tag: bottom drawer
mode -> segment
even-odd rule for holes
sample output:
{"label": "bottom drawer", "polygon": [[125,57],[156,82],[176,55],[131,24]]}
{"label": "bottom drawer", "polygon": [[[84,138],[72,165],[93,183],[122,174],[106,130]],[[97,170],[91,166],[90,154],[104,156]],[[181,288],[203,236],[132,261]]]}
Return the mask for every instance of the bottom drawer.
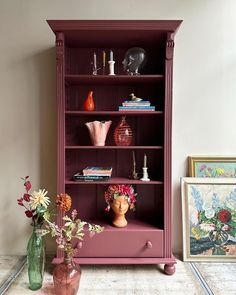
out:
{"label": "bottom drawer", "polygon": [[135,224],[129,223],[127,227],[123,228],[116,228],[106,225],[105,229],[102,233],[94,235],[91,239],[88,234],[86,234],[83,241],[82,248],[79,250],[78,257],[163,257],[163,230],[158,229],[154,227],[141,224],[137,225],[137,221]]}

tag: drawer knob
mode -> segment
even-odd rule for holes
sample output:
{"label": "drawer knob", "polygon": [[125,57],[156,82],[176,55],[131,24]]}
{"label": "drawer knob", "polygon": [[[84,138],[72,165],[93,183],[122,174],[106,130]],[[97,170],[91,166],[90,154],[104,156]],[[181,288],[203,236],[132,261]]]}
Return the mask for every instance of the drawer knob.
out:
{"label": "drawer knob", "polygon": [[151,241],[147,241],[146,246],[147,248],[151,249],[152,248],[152,244]]}

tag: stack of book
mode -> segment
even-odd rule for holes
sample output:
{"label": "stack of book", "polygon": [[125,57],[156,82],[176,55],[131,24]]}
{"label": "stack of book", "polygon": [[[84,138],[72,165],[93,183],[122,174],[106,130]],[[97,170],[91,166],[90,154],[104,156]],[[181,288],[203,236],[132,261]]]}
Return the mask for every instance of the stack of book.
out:
{"label": "stack of book", "polygon": [[78,173],[74,174],[73,179],[77,181],[108,181],[111,176],[112,172],[112,167],[104,167],[98,166],[100,167],[93,166],[89,166],[91,167],[87,167],[82,170],[82,173]]}
{"label": "stack of book", "polygon": [[119,106],[119,111],[155,111],[155,106],[151,106],[151,105],[150,101],[142,101],[144,100],[138,101],[131,100],[127,100],[122,103],[122,106]]}

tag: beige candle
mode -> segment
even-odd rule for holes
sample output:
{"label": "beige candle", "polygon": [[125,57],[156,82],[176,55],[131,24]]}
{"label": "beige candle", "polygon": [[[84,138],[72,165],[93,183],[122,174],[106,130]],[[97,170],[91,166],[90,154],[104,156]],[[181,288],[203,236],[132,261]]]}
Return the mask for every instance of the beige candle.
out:
{"label": "beige candle", "polygon": [[136,164],[135,155],[134,151],[132,151],[133,157],[133,164],[135,167]]}
{"label": "beige candle", "polygon": [[102,64],[103,62],[103,67],[105,67],[106,61],[106,53],[103,49],[102,54],[102,62],[103,60]]}
{"label": "beige candle", "polygon": [[146,168],[147,166],[147,156],[148,155],[144,154],[144,166],[142,167]]}

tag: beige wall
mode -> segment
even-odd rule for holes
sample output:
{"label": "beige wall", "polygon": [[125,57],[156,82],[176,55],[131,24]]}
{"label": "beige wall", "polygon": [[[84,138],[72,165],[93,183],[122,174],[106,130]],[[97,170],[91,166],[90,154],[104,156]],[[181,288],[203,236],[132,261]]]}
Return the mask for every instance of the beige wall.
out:
{"label": "beige wall", "polygon": [[[182,244],[180,193],[179,179],[186,174],[187,155],[236,155],[236,130],[235,126],[236,90],[236,39],[235,35],[236,21],[234,14],[236,10],[236,2],[232,0],[162,0],[122,0],[118,1],[106,0],[42,0],[38,1],[26,0],[1,0],[0,5],[0,130],[1,137],[0,153],[0,254],[25,254],[26,243],[30,232],[29,220],[24,217],[23,209],[17,206],[16,201],[23,189],[20,177],[30,174],[35,189],[46,187],[53,196],[56,189],[56,134],[54,36],[46,23],[46,19],[183,19],[184,21],[176,37],[174,76],[173,140],[173,242],[175,251],[181,250]],[[53,242],[47,248],[53,251]]]}

